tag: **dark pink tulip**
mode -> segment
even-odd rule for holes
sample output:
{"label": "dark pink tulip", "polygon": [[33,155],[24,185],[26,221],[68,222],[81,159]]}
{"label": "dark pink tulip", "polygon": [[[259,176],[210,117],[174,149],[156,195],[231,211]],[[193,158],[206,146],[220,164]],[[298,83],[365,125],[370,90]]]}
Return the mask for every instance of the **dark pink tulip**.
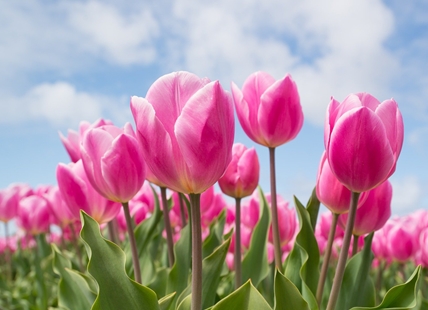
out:
{"label": "dark pink tulip", "polygon": [[86,132],[81,145],[82,162],[89,180],[94,188],[103,196],[110,200],[123,203],[131,200],[143,185],[145,178],[145,163],[143,158],[141,149],[131,125],[127,123],[122,130],[112,125],[107,125],[91,129]]}
{"label": "dark pink tulip", "polygon": [[[364,202],[360,204],[358,209],[357,209],[355,221],[353,229],[353,235],[362,236],[371,232],[376,231],[383,227],[391,215],[392,186],[388,180],[366,193],[366,198]],[[348,217],[346,213],[339,216],[339,222],[344,228]]]}
{"label": "dark pink tulip", "polygon": [[426,268],[428,268],[428,229],[426,229],[422,231],[420,237],[420,261],[422,265]]}
{"label": "dark pink tulip", "polygon": [[47,200],[51,213],[56,217],[56,223],[59,227],[63,228],[74,222],[76,220],[74,215],[71,212],[68,206],[64,200],[58,186],[51,186],[42,196]]}
{"label": "dark pink tulip", "polygon": [[187,72],[176,72],[162,76],[149,89],[145,98],[135,96],[131,98],[131,108],[137,127],[138,136],[142,146],[146,163],[157,179],[171,189],[179,192],[197,194],[201,193],[214,184],[222,176],[230,161],[234,135],[234,120],[232,100],[229,94],[223,89],[218,81],[211,82],[207,79],[201,79],[195,75]]}
{"label": "dark pink tulip", "polygon": [[303,124],[303,114],[297,87],[291,76],[287,74],[284,78],[277,81],[267,73],[263,72],[255,72],[249,76],[242,87],[242,91],[232,82],[231,88],[238,118],[243,129],[248,136],[257,143],[269,147],[274,148],[294,139],[299,132]]}
{"label": "dark pink tulip", "polygon": [[60,138],[66,150],[69,155],[72,162],[76,162],[81,159],[80,146],[84,136],[87,131],[92,128],[100,127],[106,125],[114,125],[110,120],[99,119],[92,124],[86,121],[82,121],[79,126],[79,132],[69,129],[67,137],[63,136],[63,134],[59,131]]}
{"label": "dark pink tulip", "polygon": [[242,198],[251,195],[257,187],[259,180],[260,165],[256,151],[254,148],[247,149],[242,143],[234,143],[232,150],[232,159],[223,176],[217,181],[223,193],[234,198]]}
{"label": "dark pink tulip", "polygon": [[4,222],[5,223],[16,217],[18,210],[18,205],[20,197],[19,196],[19,192],[17,188],[11,187],[9,186],[8,188],[0,190],[0,221]]}
{"label": "dark pink tulip", "polygon": [[325,131],[325,146],[328,160],[332,171],[342,184],[354,192],[364,192],[377,186],[388,178],[395,170],[397,160],[401,151],[403,140],[403,120],[396,102],[392,99],[386,100],[381,103],[371,95],[366,93],[350,94],[341,104],[333,98],[330,102],[326,118]]}
{"label": "dark pink tulip", "polygon": [[326,152],[323,152],[320,163],[318,172],[316,188],[316,193],[317,197],[321,203],[329,209],[332,213],[338,214],[347,213],[349,210],[351,199],[351,191],[340,182],[331,170],[326,154]]}
{"label": "dark pink tulip", "polygon": [[[331,212],[327,212],[321,214],[316,227],[315,232],[317,234],[323,238],[327,241],[330,230],[330,229],[332,222],[332,214]],[[344,230],[339,225],[336,227],[334,239],[340,238],[343,238],[344,234]]]}
{"label": "dark pink tulip", "polygon": [[221,211],[227,207],[227,204],[223,198],[222,193],[215,193],[214,186],[210,186],[205,192],[201,194],[201,200],[200,204],[201,212],[201,222],[203,228],[208,228],[213,221],[221,212]]}
{"label": "dark pink tulip", "polygon": [[48,203],[44,198],[36,195],[32,195],[24,198],[20,200],[17,221],[16,220],[17,225],[28,233],[32,235],[36,235],[42,233],[48,232],[50,224],[50,212],[49,208]]}
{"label": "dark pink tulip", "polygon": [[56,174],[59,188],[63,198],[67,204],[71,212],[77,220],[80,220],[80,210],[83,210],[100,223],[108,222],[114,218],[120,210],[121,206],[120,204],[106,199],[102,196],[94,189],[89,181],[82,163],[80,159],[78,162],[67,165],[60,163],[57,167]]}

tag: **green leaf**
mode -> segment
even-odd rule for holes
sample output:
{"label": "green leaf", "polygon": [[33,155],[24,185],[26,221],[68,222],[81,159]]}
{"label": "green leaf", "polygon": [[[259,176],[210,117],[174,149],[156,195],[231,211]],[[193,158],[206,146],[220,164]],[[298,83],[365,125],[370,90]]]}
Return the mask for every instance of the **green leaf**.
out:
{"label": "green leaf", "polygon": [[252,283],[257,287],[262,280],[269,274],[269,265],[267,259],[267,245],[268,231],[271,220],[269,207],[263,192],[259,186],[260,202],[260,211],[259,220],[254,229],[252,235],[249,248],[242,262],[242,281],[244,282],[251,278]]}
{"label": "green leaf", "polygon": [[176,294],[175,292],[172,293],[165,296],[160,299],[159,300],[159,304],[160,310],[165,310],[169,309],[172,305],[173,300],[174,302],[174,296],[175,298]]}
{"label": "green leaf", "polygon": [[363,250],[355,255],[347,262],[336,308],[339,309],[349,309],[356,306],[367,307],[371,307],[375,306],[375,289],[369,273],[372,262],[373,256],[371,252],[371,246],[374,233],[370,233],[364,240],[365,241]]}
{"label": "green leaf", "polygon": [[307,204],[306,209],[307,210],[310,217],[310,221],[312,226],[312,228],[315,232],[315,229],[317,221],[320,206],[320,202],[318,199],[316,193],[316,188],[314,188],[312,192],[311,196]]}
{"label": "green leaf", "polygon": [[[256,288],[252,284],[250,279],[245,284],[217,303],[214,307],[210,308],[210,310],[229,310],[233,309],[246,310],[272,310],[272,309]],[[295,308],[298,309],[300,310],[300,308]]]}
{"label": "green leaf", "polygon": [[37,284],[36,286],[37,290],[37,304],[40,309],[46,309],[48,304],[48,294],[46,284],[44,271],[42,268],[42,262],[44,258],[48,255],[46,250],[47,244],[46,239],[44,234],[40,234],[36,236],[37,246],[37,253],[35,259],[35,269]]}
{"label": "green leaf", "polygon": [[299,219],[300,230],[296,237],[295,243],[284,264],[284,275],[296,286],[310,306],[310,309],[318,309],[318,306],[315,297],[319,276],[319,253],[318,244],[312,227],[310,215],[298,199],[295,196],[294,198]]}
{"label": "green leaf", "polygon": [[80,235],[84,243],[89,258],[88,271],[95,279],[99,286],[99,293],[91,309],[94,310],[141,309],[159,309],[159,306],[156,295],[152,290],[135,282],[128,277],[125,271],[125,254],[117,245],[103,238],[100,232],[98,223],[83,211],[81,211],[81,215],[82,229]]}
{"label": "green leaf", "polygon": [[53,265],[54,272],[61,277],[58,284],[58,306],[71,310],[76,309],[90,309],[96,297],[96,293],[93,292],[84,278],[79,276],[78,274],[72,273],[67,269],[71,268],[71,262],[66,259],[60,252],[56,245],[52,243]]}
{"label": "green leaf", "polygon": [[414,308],[417,304],[417,294],[418,282],[421,270],[421,266],[418,266],[410,277],[408,281],[402,284],[392,287],[386,294],[381,304],[375,307],[355,307],[350,310],[385,310],[389,309],[394,310],[405,310]]}
{"label": "green leaf", "polygon": [[156,276],[155,276],[153,281],[146,286],[148,287],[154,291],[157,295],[158,299],[165,296],[167,282],[169,271],[167,268],[164,267],[157,270]]}
{"label": "green leaf", "polygon": [[[204,259],[202,263],[202,303],[203,309],[213,305],[215,302],[217,288],[220,281],[220,277],[231,240],[232,239],[228,239],[220,246],[209,256]],[[187,303],[182,304],[184,300],[188,298],[191,293],[191,282],[189,285],[182,293],[179,297],[177,303],[180,307],[184,307]]]}
{"label": "green leaf", "polygon": [[226,215],[225,210],[223,210],[217,218],[210,226],[210,232],[206,239],[204,241],[202,247],[203,254],[203,258],[204,258],[211,254],[214,250],[216,248],[223,243],[223,235],[225,223]]}
{"label": "green leaf", "polygon": [[280,272],[276,269],[275,280],[275,310],[293,310],[297,309],[302,310],[310,310],[309,306],[295,285]]}

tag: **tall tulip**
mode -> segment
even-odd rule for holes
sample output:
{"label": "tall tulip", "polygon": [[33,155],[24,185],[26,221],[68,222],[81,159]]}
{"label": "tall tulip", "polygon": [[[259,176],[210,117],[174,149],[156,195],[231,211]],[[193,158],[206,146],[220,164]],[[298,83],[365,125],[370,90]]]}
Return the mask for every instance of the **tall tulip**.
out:
{"label": "tall tulip", "polygon": [[145,98],[131,97],[131,109],[137,126],[138,136],[143,147],[143,152],[148,166],[155,176],[170,189],[183,193],[190,194],[192,214],[192,291],[192,310],[200,309],[202,304],[202,272],[201,232],[199,202],[201,193],[217,182],[224,172],[231,159],[231,151],[234,138],[234,119],[232,102],[229,94],[225,92],[218,81],[211,82],[207,79],[202,79],[193,74],[186,72],[175,72],[163,76],[156,80],[149,89]]}
{"label": "tall tulip", "polygon": [[[352,191],[352,200],[343,243],[344,250],[349,248],[360,193],[374,188],[386,180],[395,170],[397,160],[401,151],[403,140],[403,120],[396,102],[392,99],[381,102],[368,93],[350,94],[341,104],[336,100],[332,98],[328,108],[325,124],[324,141],[328,160],[332,171],[339,181]],[[342,250],[338,263],[329,301],[326,310],[333,310],[336,304],[347,259],[347,252]]]}
{"label": "tall tulip", "polygon": [[272,210],[272,220],[275,254],[275,262],[278,269],[282,270],[282,257],[278,224],[278,216],[276,196],[275,153],[275,148],[294,139],[300,131],[303,124],[303,114],[297,87],[291,76],[287,74],[284,78],[277,81],[267,73],[263,72],[255,72],[249,76],[242,87],[242,92],[233,82],[231,87],[238,118],[243,129],[248,136],[254,141],[269,148],[270,158],[270,167],[272,202],[271,206]]}
{"label": "tall tulip", "polygon": [[140,146],[131,125],[127,122],[123,129],[111,125],[107,125],[88,130],[83,139],[80,150],[81,152],[83,165],[89,180],[94,188],[103,196],[110,200],[122,203],[124,210],[133,258],[135,279],[137,282],[141,283],[141,274],[132,221],[130,214],[128,202],[132,199],[142,186],[145,180],[146,171],[145,164]]}
{"label": "tall tulip", "polygon": [[235,235],[234,258],[235,282],[235,288],[241,287],[241,233],[240,228],[241,224],[241,198],[251,195],[258,185],[260,167],[257,154],[254,148],[249,149],[244,145],[240,143],[234,143],[232,150],[232,159],[223,176],[219,179],[218,183],[223,193],[227,195],[235,198]]}

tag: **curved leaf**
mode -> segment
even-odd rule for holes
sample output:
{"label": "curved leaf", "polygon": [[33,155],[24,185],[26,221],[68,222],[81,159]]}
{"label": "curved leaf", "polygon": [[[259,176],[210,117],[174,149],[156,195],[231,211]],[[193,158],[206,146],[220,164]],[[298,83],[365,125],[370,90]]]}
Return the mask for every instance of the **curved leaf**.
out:
{"label": "curved leaf", "polygon": [[159,309],[159,306],[156,295],[152,290],[137,283],[129,278],[125,271],[125,254],[117,245],[103,238],[100,232],[98,223],[83,211],[81,211],[81,215],[82,229],[80,234],[85,246],[89,258],[88,269],[89,273],[94,277],[99,286],[99,293],[91,309],[96,310],[139,309]]}
{"label": "curved leaf", "polygon": [[210,232],[209,234],[204,241],[202,247],[203,254],[203,258],[204,258],[211,254],[214,250],[216,248],[222,244],[224,240],[223,239],[223,235],[226,217],[226,213],[224,209],[217,218],[210,226]]}
{"label": "curved leaf", "polygon": [[269,274],[269,265],[267,259],[267,245],[268,231],[271,220],[270,211],[265,197],[260,187],[259,186],[260,202],[260,213],[259,220],[254,229],[252,235],[248,252],[246,254],[242,262],[242,281],[244,282],[251,278],[252,283],[257,287],[260,282]]}
{"label": "curved leaf", "polygon": [[387,292],[381,304],[375,307],[355,307],[350,310],[385,310],[389,309],[398,310],[405,310],[414,308],[417,304],[417,296],[418,282],[421,270],[421,266],[418,266],[413,273],[407,282],[393,287]]}
{"label": "curved leaf", "polygon": [[320,202],[317,196],[316,195],[316,189],[314,188],[312,192],[311,196],[306,206],[306,210],[307,210],[310,217],[310,221],[312,226],[312,229],[315,231],[316,224],[317,222],[320,205]]}
{"label": "curved leaf", "polygon": [[275,279],[275,310],[297,310],[295,309],[304,310],[310,310],[309,306],[295,285],[280,272],[281,271],[276,270]]}

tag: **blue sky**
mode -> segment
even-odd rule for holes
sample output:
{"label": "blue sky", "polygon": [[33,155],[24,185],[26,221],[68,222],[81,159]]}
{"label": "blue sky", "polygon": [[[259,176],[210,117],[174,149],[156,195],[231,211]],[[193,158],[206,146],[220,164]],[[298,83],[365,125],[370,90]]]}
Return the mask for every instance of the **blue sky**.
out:
{"label": "blue sky", "polygon": [[[304,127],[295,140],[277,149],[278,192],[287,200],[292,200],[293,193],[306,202],[314,185],[319,161],[323,148],[323,126],[325,111],[331,96],[341,101],[351,92],[369,92],[381,101],[393,97],[399,104],[405,123],[405,141],[396,172],[391,178],[394,188],[393,213],[403,215],[420,208],[428,209],[428,25],[428,5],[425,1],[333,0],[273,1],[247,0],[192,1],[188,0],[164,1],[94,1],[0,0],[0,146],[0,188],[6,187],[13,182],[26,182],[33,186],[56,183],[55,170],[58,163],[70,161],[58,137],[58,130],[65,134],[68,128],[77,129],[81,120],[93,121],[101,117],[110,119],[118,126],[133,121],[129,107],[129,98],[133,95],[144,96],[150,84],[160,76],[172,71],[185,70],[220,81],[229,91],[231,80],[241,86],[246,77],[254,71],[263,70],[279,79],[289,72],[297,83],[305,116]],[[256,146],[261,162],[261,187],[269,192],[268,151],[264,147]],[[250,146],[256,145],[245,136],[237,121],[235,140]]]}

